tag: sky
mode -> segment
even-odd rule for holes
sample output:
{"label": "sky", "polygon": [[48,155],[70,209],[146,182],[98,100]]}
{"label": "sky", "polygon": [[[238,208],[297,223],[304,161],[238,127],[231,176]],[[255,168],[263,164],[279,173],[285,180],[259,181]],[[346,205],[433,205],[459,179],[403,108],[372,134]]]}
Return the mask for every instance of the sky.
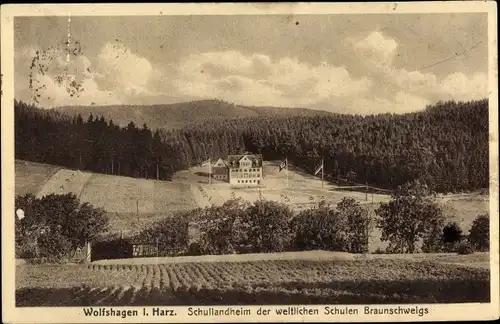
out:
{"label": "sky", "polygon": [[[69,17],[16,17],[14,23],[15,77],[15,99],[31,102],[38,92],[39,105],[45,108],[68,105],[161,104],[215,98],[243,105],[311,108],[343,113],[363,114],[376,113],[406,113],[420,110],[440,100],[472,100],[486,98],[488,62],[487,13],[465,13],[441,14],[381,14],[202,16],[183,16]],[[79,49],[68,56],[68,49]],[[32,64],[34,56],[40,58]]]}

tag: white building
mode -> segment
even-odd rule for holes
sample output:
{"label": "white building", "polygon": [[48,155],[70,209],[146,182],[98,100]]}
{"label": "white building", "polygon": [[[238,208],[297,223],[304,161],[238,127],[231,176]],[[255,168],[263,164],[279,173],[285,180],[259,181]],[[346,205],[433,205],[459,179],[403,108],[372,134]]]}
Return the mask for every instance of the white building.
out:
{"label": "white building", "polygon": [[214,179],[229,182],[230,184],[243,186],[254,185],[258,185],[262,183],[263,177],[262,155],[258,154],[244,154],[240,155],[230,155],[225,159],[218,159],[214,165],[212,170]]}

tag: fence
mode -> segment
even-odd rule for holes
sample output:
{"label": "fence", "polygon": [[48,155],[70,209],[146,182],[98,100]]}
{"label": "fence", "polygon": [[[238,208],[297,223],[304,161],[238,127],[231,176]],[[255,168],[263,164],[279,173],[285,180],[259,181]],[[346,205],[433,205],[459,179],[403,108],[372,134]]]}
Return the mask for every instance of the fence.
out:
{"label": "fence", "polygon": [[91,255],[91,260],[94,261],[105,259],[119,259],[130,258],[153,257],[166,257],[179,255],[178,251],[173,251],[165,244],[149,244],[130,240],[130,239],[120,238],[109,241],[95,242],[92,244]]}

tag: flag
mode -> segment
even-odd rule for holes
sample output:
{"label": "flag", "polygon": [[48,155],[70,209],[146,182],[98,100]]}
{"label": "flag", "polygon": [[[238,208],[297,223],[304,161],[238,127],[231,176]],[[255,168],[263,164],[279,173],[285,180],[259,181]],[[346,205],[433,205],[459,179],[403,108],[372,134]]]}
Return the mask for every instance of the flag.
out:
{"label": "flag", "polygon": [[321,171],[323,170],[323,160],[315,169],[314,175],[316,175]]}
{"label": "flag", "polygon": [[279,172],[280,172],[285,168],[287,167],[287,159],[286,159],[282,161],[279,166]]}

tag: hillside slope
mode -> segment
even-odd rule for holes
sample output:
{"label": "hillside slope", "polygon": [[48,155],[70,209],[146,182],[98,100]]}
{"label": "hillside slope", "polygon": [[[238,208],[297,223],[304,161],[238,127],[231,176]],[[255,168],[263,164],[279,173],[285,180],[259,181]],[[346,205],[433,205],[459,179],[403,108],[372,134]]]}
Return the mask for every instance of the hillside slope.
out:
{"label": "hillside slope", "polygon": [[39,197],[51,194],[61,194],[72,193],[79,197],[81,202],[87,202],[97,207],[103,208],[110,217],[112,231],[128,231],[142,226],[147,223],[179,211],[189,210],[198,207],[192,196],[189,184],[167,182],[99,174],[66,169],[54,166],[24,161],[16,160],[15,167],[16,178],[15,189],[16,195],[24,195],[29,193]]}
{"label": "hillside slope", "polygon": [[293,108],[265,107],[254,107],[242,106],[218,100],[203,100],[197,101],[160,105],[122,105],[100,106],[67,106],[55,108],[57,110],[72,115],[76,115],[80,114],[86,120],[91,113],[94,116],[102,116],[107,120],[113,120],[113,122],[121,126],[126,126],[131,120],[137,125],[142,126],[145,122],[150,129],[162,128],[169,129],[182,127],[189,124],[196,124],[207,120],[232,119],[248,117],[267,116],[312,116],[329,114],[328,112],[316,110]]}

